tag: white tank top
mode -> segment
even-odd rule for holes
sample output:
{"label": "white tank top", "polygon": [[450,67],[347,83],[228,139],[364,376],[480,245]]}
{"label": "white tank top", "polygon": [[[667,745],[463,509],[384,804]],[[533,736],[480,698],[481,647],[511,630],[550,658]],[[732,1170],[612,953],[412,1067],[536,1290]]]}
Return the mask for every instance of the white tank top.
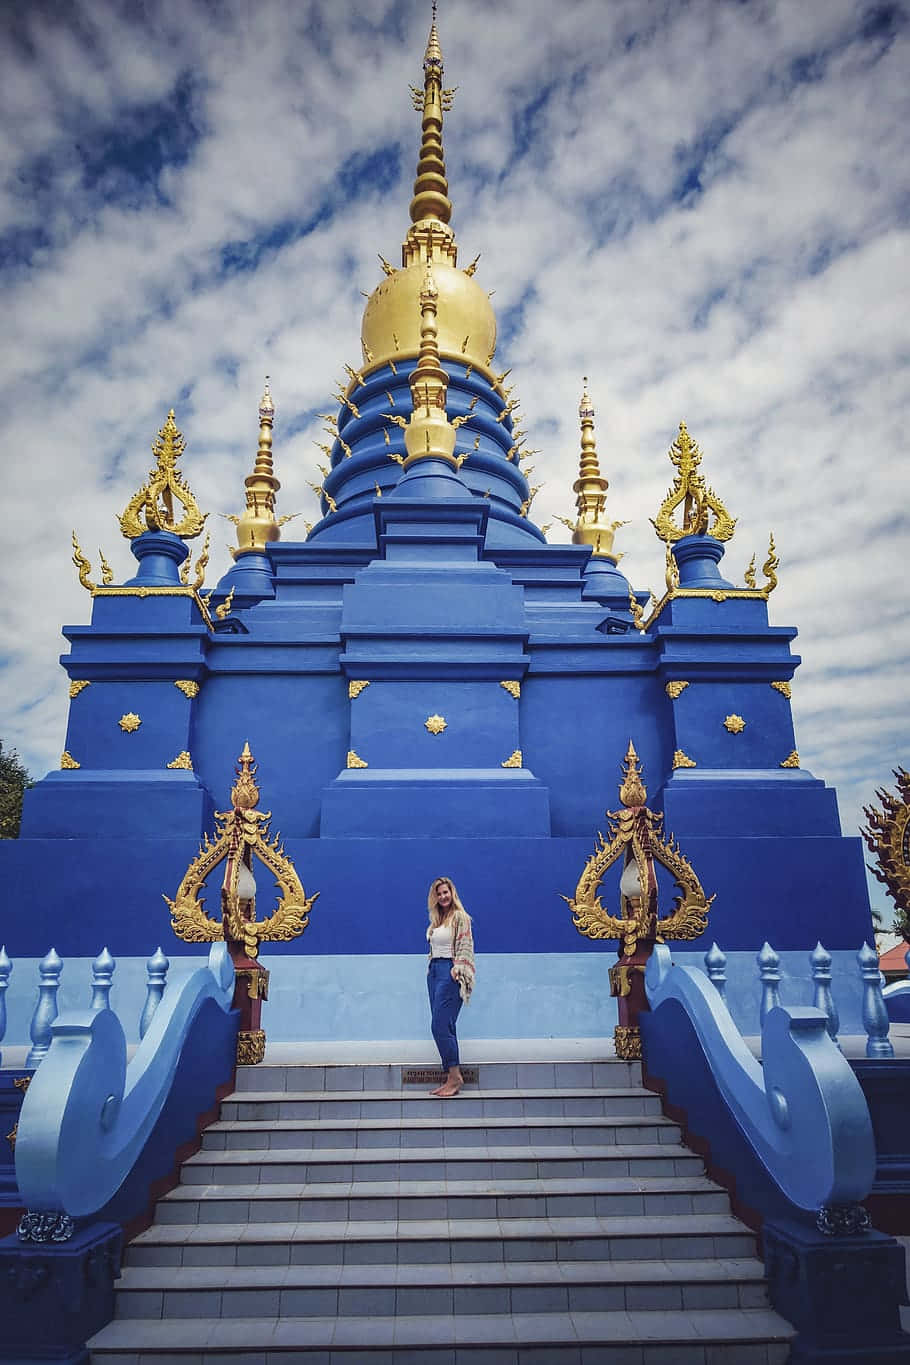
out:
{"label": "white tank top", "polygon": [[431,958],[453,958],[453,933],[451,925],[445,926],[438,926],[432,929],[429,936]]}

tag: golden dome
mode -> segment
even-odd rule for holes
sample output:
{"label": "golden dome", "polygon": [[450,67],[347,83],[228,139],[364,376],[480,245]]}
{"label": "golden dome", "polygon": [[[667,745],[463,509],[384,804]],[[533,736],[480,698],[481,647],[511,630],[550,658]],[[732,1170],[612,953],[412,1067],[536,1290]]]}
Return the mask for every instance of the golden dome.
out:
{"label": "golden dome", "polygon": [[[496,318],[487,293],[465,272],[443,261],[433,261],[433,275],[438,291],[438,345],[440,354],[461,359],[467,364],[489,368],[496,341]],[[419,260],[387,276],[371,294],[364,310],[361,334],[367,366],[377,365],[402,356],[416,356],[420,348],[421,307],[420,296],[426,274],[426,263]]]}

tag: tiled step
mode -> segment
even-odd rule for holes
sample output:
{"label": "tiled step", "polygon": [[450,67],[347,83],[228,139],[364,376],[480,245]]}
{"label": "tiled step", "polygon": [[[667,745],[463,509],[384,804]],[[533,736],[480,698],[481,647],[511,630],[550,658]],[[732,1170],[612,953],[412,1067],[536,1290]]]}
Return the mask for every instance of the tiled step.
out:
{"label": "tiled step", "polygon": [[760,1262],[750,1259],[690,1261],[576,1261],[347,1266],[289,1266],[278,1272],[274,1267],[203,1267],[125,1268],[118,1286],[117,1317],[126,1318],[369,1316],[595,1311],[669,1311],[767,1307],[767,1291]]}
{"label": "tiled step", "polygon": [[[433,1087],[425,1082],[403,1087],[403,1073],[414,1069],[403,1064],[360,1065],[352,1064],[324,1065],[263,1065],[238,1069],[235,1093],[253,1093],[264,1091],[306,1092],[405,1089],[424,1094]],[[641,1086],[641,1063],[611,1059],[598,1062],[483,1063],[478,1069],[477,1089],[510,1090],[548,1088]],[[465,1094],[476,1089],[473,1082],[466,1089]]]}
{"label": "tiled step", "polygon": [[[309,1187],[299,1178],[298,1168],[284,1165],[275,1167],[279,1180],[259,1179],[260,1167],[236,1168],[250,1178],[250,1184],[185,1183],[167,1194],[158,1204],[157,1221],[164,1224],[219,1222],[333,1222],[389,1220],[394,1223],[430,1219],[491,1219],[723,1213],[730,1207],[727,1193],[705,1177],[645,1177],[632,1182],[627,1178],[537,1179],[499,1179],[487,1182],[448,1180],[441,1186],[432,1181],[346,1182]],[[205,1178],[210,1168],[202,1167],[196,1171]]]}
{"label": "tiled step", "polygon": [[230,1360],[239,1365],[284,1365],[289,1353],[313,1353],[313,1365],[358,1365],[367,1360],[378,1365],[469,1365],[472,1360],[488,1365],[665,1365],[784,1365],[794,1329],[769,1308],[750,1309],[652,1312],[585,1312],[506,1315],[470,1314],[386,1317],[302,1317],[286,1319],[202,1319],[114,1322],[92,1340],[92,1359],[123,1365],[165,1356],[186,1365],[219,1365]]}
{"label": "tiled step", "polygon": [[457,1114],[460,1118],[539,1117],[558,1119],[585,1116],[632,1116],[661,1114],[660,1098],[640,1086],[575,1089],[548,1089],[517,1091],[465,1089],[453,1100],[443,1100],[423,1091],[416,1093],[406,1090],[324,1092],[310,1096],[266,1090],[252,1094],[232,1094],[222,1104],[222,1118],[266,1123],[276,1120],[310,1121],[361,1118],[443,1117]]}
{"label": "tiled step", "polygon": [[685,1147],[669,1143],[655,1144],[530,1147],[469,1147],[448,1149],[447,1156],[431,1154],[421,1148],[314,1149],[296,1150],[289,1140],[298,1128],[277,1135],[283,1140],[272,1146],[247,1147],[246,1141],[252,1134],[235,1132],[233,1125],[222,1125],[222,1132],[212,1135],[212,1141],[185,1163],[181,1172],[184,1183],[200,1183],[200,1171],[211,1171],[207,1178],[213,1183],[226,1183],[225,1168],[237,1162],[262,1165],[294,1161],[299,1179],[309,1184],[344,1181],[396,1180],[445,1180],[535,1179],[633,1176],[631,1177],[703,1175],[703,1160]]}
{"label": "tiled step", "polygon": [[468,1118],[453,1104],[442,1117],[315,1119],[304,1122],[275,1116],[249,1125],[248,1132],[269,1131],[269,1145],[275,1146],[277,1134],[295,1133],[293,1145],[295,1149],[419,1147],[446,1148],[465,1146],[591,1145],[598,1144],[679,1143],[679,1127],[658,1113],[639,1116],[581,1116],[576,1118],[518,1117]]}
{"label": "tiled step", "polygon": [[526,1261],[727,1259],[755,1256],[756,1247],[754,1235],[729,1214],[649,1215],[486,1219],[319,1222],[155,1223],[126,1249],[126,1263],[132,1266],[198,1265],[221,1266],[343,1265]]}

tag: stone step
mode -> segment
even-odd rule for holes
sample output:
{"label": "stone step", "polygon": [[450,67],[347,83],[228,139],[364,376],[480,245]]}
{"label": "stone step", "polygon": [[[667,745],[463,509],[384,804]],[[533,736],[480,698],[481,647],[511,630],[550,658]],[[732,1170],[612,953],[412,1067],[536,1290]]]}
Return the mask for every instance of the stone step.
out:
{"label": "stone step", "polygon": [[[248,1122],[247,1132],[296,1132],[294,1145],[296,1149],[422,1147],[442,1148],[470,1146],[590,1145],[679,1143],[679,1127],[659,1113],[637,1116],[581,1116],[570,1119],[516,1116],[493,1118],[465,1117],[457,1105],[452,1105],[439,1117],[315,1119],[303,1121],[276,1115],[260,1122]],[[232,1122],[239,1121],[223,1111],[223,1117]]]}
{"label": "stone step", "polygon": [[161,1224],[223,1222],[293,1222],[404,1221],[447,1218],[456,1231],[456,1220],[717,1213],[729,1212],[729,1195],[706,1177],[652,1177],[631,1182],[628,1178],[559,1180],[446,1181],[442,1186],[432,1181],[387,1181],[327,1184],[312,1189],[294,1177],[293,1170],[282,1166],[275,1171],[288,1182],[260,1183],[254,1167],[249,1184],[181,1184],[158,1201],[157,1219]]}
{"label": "stone step", "polygon": [[[246,1142],[258,1132],[234,1131],[235,1125],[224,1125],[221,1133],[211,1135],[213,1140],[183,1164],[182,1176],[184,1183],[199,1183],[199,1169],[210,1168],[212,1184],[225,1181],[224,1167],[235,1161],[261,1165],[291,1161],[299,1166],[297,1177],[307,1184],[347,1181],[394,1180],[445,1180],[538,1179],[632,1176],[636,1177],[697,1175],[705,1173],[702,1159],[681,1145],[657,1144],[529,1147],[469,1147],[448,1149],[445,1156],[429,1154],[422,1148],[297,1149],[292,1141],[249,1147]],[[269,1135],[292,1140],[299,1129]]]}
{"label": "stone step", "polygon": [[125,1262],[131,1266],[200,1265],[238,1266],[337,1265],[527,1261],[721,1259],[755,1257],[755,1237],[731,1214],[595,1216],[449,1220],[445,1218],[404,1220],[230,1223],[204,1222],[156,1223],[126,1247]]}
{"label": "stone step", "polygon": [[659,1097],[644,1087],[524,1090],[463,1090],[454,1100],[439,1099],[423,1089],[416,1094],[401,1090],[341,1091],[310,1096],[263,1090],[252,1095],[233,1093],[222,1104],[222,1118],[267,1123],[276,1119],[308,1121],[347,1118],[420,1117],[442,1117],[456,1112],[460,1117],[544,1117],[557,1119],[599,1115],[610,1116],[656,1115],[662,1113]]}
{"label": "stone step", "polygon": [[118,1318],[361,1316],[598,1311],[669,1311],[767,1307],[767,1292],[761,1264],[755,1258],[705,1261],[576,1261],[347,1266],[228,1267],[126,1267],[118,1284],[116,1312]]}
{"label": "stone step", "polygon": [[[278,1065],[265,1063],[257,1066],[238,1068],[235,1093],[274,1091],[302,1093],[328,1091],[390,1090],[412,1089],[419,1094],[431,1088],[431,1082],[418,1082],[410,1086],[403,1086],[403,1074],[422,1070],[410,1064],[380,1064]],[[600,1062],[584,1061],[517,1063],[481,1063],[475,1068],[478,1079],[467,1086],[465,1090],[546,1088],[641,1085],[641,1063],[608,1059]],[[469,1069],[471,1063],[465,1059],[464,1066]]]}
{"label": "stone step", "polygon": [[540,1313],[515,1315],[477,1314],[381,1317],[201,1318],[144,1321],[115,1320],[89,1342],[92,1360],[127,1365],[163,1357],[185,1365],[241,1365],[284,1365],[290,1355],[313,1356],[313,1365],[353,1365],[367,1359],[375,1365],[471,1365],[602,1365],[743,1365],[784,1365],[795,1329],[769,1308],[727,1310]]}

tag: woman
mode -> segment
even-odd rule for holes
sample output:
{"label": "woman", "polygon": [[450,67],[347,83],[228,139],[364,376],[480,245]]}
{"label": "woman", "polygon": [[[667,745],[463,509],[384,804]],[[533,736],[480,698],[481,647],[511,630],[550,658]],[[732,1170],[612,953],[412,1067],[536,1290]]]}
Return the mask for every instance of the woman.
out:
{"label": "woman", "polygon": [[431,884],[428,897],[429,923],[427,934],[429,953],[428,984],[433,1036],[440,1053],[442,1068],[448,1073],[442,1086],[431,1092],[435,1097],[448,1098],[456,1096],[464,1084],[459,1062],[456,1022],[462,1003],[468,1003],[474,984],[474,956],[471,920],[461,903],[451,878],[440,877]]}

